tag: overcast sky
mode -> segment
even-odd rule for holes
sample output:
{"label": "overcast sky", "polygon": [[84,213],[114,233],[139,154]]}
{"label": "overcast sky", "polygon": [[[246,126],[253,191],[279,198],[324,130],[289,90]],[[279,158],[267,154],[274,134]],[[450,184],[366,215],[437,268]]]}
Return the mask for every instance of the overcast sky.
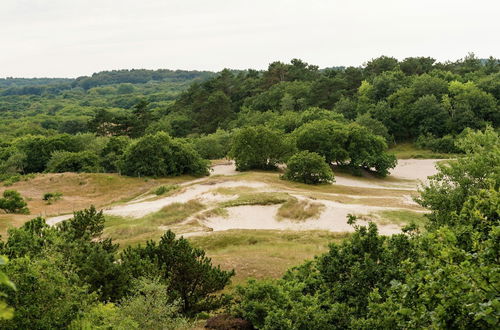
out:
{"label": "overcast sky", "polygon": [[500,0],[304,0],[300,1],[290,0],[89,0],[0,0],[0,77],[75,77],[103,70],[141,68],[154,69],[162,68],[177,69],[220,70],[226,67],[237,69],[264,69],[272,61],[288,61],[294,57],[322,67],[345,65],[360,65],[370,59],[385,54],[401,59],[410,56],[431,56],[441,61],[461,58],[471,51],[479,57],[500,56]]}

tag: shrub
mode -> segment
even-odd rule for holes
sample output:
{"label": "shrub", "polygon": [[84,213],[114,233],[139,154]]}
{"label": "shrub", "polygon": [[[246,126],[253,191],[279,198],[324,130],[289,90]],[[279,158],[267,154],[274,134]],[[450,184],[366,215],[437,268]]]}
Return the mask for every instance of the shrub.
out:
{"label": "shrub", "polygon": [[419,148],[425,149],[429,149],[435,152],[448,153],[459,153],[463,152],[455,145],[456,138],[450,135],[446,135],[440,138],[436,137],[431,134],[422,135],[417,139],[416,144]]}
{"label": "shrub", "polygon": [[202,159],[190,144],[180,139],[173,139],[167,134],[162,132],[152,135],[147,135],[139,139],[128,147],[125,152],[120,166],[123,173],[130,176],[156,176],[160,177],[167,176],[176,176],[186,174],[198,176],[208,175],[208,161]]}
{"label": "shrub", "polygon": [[173,190],[177,189],[178,187],[178,185],[162,185],[154,190],[154,193],[158,196],[162,195]]}
{"label": "shrub", "polygon": [[57,151],[53,153],[51,158],[47,164],[47,172],[59,173],[66,172],[86,172],[90,173],[95,172],[100,172],[101,170],[99,157],[95,154],[89,151],[75,152]]}
{"label": "shrub", "polygon": [[45,193],[43,197],[43,200],[47,202],[47,204],[51,204],[56,201],[62,198],[62,193],[58,192],[47,192],[49,193]]}
{"label": "shrub", "polygon": [[27,204],[20,194],[20,193],[14,190],[7,190],[3,192],[3,198],[0,198],[0,209],[2,209],[8,213],[15,213],[28,214],[30,209],[26,208]]}
{"label": "shrub", "polygon": [[314,152],[302,151],[291,157],[287,163],[287,168],[283,177],[288,180],[309,184],[329,183],[334,182],[334,176],[332,170],[326,162],[324,157]]}

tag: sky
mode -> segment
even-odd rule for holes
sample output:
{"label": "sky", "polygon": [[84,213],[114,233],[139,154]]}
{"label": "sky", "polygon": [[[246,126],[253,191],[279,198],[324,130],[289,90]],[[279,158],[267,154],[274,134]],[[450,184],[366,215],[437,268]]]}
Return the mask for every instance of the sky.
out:
{"label": "sky", "polygon": [[97,0],[0,0],[0,77],[77,77],[105,70],[138,68],[153,69],[174,69],[219,71],[224,68],[239,69],[264,69],[273,61],[289,62],[293,57],[321,67],[342,66],[359,66],[373,58],[385,55],[403,59],[410,56],[430,56],[440,61],[461,59],[469,52],[473,52],[479,57],[500,57],[500,0],[311,0],[304,1],[288,0]]}

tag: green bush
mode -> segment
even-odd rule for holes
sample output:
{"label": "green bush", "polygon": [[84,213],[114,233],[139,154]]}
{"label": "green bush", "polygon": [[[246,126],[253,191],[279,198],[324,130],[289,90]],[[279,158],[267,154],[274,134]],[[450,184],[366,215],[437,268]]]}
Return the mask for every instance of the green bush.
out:
{"label": "green bush", "polygon": [[99,172],[102,170],[99,157],[95,154],[89,151],[75,152],[57,151],[52,154],[52,156],[47,164],[47,172],[57,173],[68,172],[86,172],[90,173]]}
{"label": "green bush", "polygon": [[334,181],[334,176],[332,170],[326,162],[324,157],[316,153],[307,151],[301,151],[291,157],[287,163],[287,168],[283,177],[287,180],[310,184],[330,183]]}
{"label": "green bush", "polygon": [[43,197],[43,200],[47,202],[47,204],[51,204],[56,201],[61,199],[62,195],[62,193],[58,192],[47,192],[49,193],[45,193]]}
{"label": "green bush", "polygon": [[162,185],[154,190],[154,193],[159,196],[176,189],[178,188],[178,185]]}
{"label": "green bush", "polygon": [[174,139],[164,132],[160,132],[153,135],[147,135],[139,139],[128,147],[124,153],[120,166],[123,174],[131,176],[155,176],[159,177],[170,176],[176,176],[186,174],[198,176],[209,175],[208,169],[209,165],[208,161],[202,159],[190,144],[180,139]]}
{"label": "green bush", "polygon": [[435,152],[446,153],[463,153],[455,144],[458,138],[451,135],[446,135],[440,138],[436,137],[431,134],[422,135],[417,138],[416,145],[420,148],[425,149],[429,149]]}
{"label": "green bush", "polygon": [[20,193],[14,190],[5,190],[3,193],[3,198],[0,198],[0,209],[2,209],[8,213],[14,213],[29,214],[29,209],[27,208],[27,204],[20,194]]}

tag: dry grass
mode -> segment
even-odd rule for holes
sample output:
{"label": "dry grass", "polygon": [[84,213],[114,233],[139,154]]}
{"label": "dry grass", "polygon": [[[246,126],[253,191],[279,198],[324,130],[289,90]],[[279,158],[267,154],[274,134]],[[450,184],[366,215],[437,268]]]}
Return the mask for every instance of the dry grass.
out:
{"label": "dry grass", "polygon": [[246,205],[270,205],[279,204],[283,203],[287,201],[291,198],[287,193],[273,192],[263,192],[259,193],[246,193],[240,194],[238,198],[228,201],[219,204],[222,207],[230,207]]}
{"label": "dry grass", "polygon": [[186,203],[174,203],[167,206],[159,211],[138,219],[132,218],[106,215],[105,229],[104,234],[118,243],[123,247],[146,241],[146,240],[159,238],[165,230],[160,227],[164,226],[168,226],[176,224],[199,212],[206,207],[196,200],[192,200]]}
{"label": "dry grass", "polygon": [[236,275],[230,288],[245,281],[249,278],[279,278],[291,267],[301,264],[306,260],[327,251],[329,243],[337,243],[348,237],[349,233],[334,233],[323,231],[303,231],[299,232],[293,231],[261,230],[231,230],[222,232],[214,232],[208,235],[188,238],[194,245],[204,249],[215,265],[219,265],[226,270],[235,269]]}
{"label": "dry grass", "polygon": [[[27,200],[31,215],[10,215],[0,214],[0,234],[4,235],[7,227],[21,225],[28,220],[38,216],[45,217],[70,213],[94,205],[99,208],[108,205],[125,202],[150,191],[153,187],[163,184],[175,184],[193,179],[186,176],[182,177],[155,179],[136,178],[121,176],[117,174],[89,173],[61,173],[59,174],[39,174],[34,178],[27,181],[20,181],[9,187],[0,187],[0,194],[7,189],[13,189],[19,191]],[[42,199],[44,194],[53,191],[61,192],[63,196],[57,203],[49,205]]]}
{"label": "dry grass", "polygon": [[324,205],[320,203],[316,203],[305,200],[299,200],[295,198],[291,198],[286,202],[281,205],[277,212],[278,219],[286,219],[299,221],[303,221],[312,218],[318,218],[321,213],[324,209]]}

